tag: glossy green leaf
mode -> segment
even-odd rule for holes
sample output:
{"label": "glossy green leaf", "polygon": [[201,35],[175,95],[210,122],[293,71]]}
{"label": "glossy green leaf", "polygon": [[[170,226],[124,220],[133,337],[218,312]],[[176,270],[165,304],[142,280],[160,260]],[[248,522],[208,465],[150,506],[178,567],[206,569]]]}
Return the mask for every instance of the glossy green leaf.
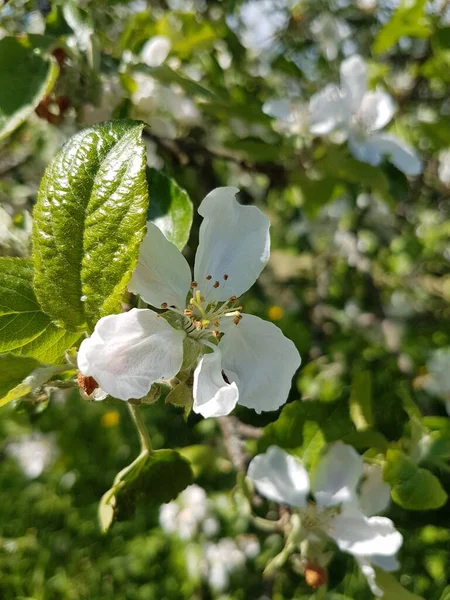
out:
{"label": "glossy green leaf", "polygon": [[155,224],[164,234],[166,238],[182,250],[188,241],[193,218],[193,205],[186,191],[180,187],[174,180],[166,176],[156,169],[151,168],[147,168],[147,177],[150,197],[151,201],[149,207],[147,218]]}
{"label": "glossy green leaf", "polygon": [[132,518],[139,504],[146,508],[151,508],[174,499],[180,492],[193,482],[193,475],[190,463],[177,452],[173,450],[159,450],[151,453],[144,452],[130,465],[124,469],[117,475],[112,488],[102,497],[99,507],[99,513],[100,525],[103,532],[107,531],[114,520],[126,520]]}
{"label": "glossy green leaf", "polygon": [[6,37],[0,40],[0,139],[7,136],[26,120],[42,100],[51,90],[56,80],[59,70],[55,60],[45,58],[35,51],[31,43],[25,38]]}
{"label": "glossy green leaf", "polygon": [[385,52],[391,48],[402,37],[407,36],[419,38],[425,38],[429,36],[432,30],[430,26],[429,18],[425,13],[427,0],[402,0],[390,21],[381,29],[376,38],[372,48],[375,54]]}
{"label": "glossy green leaf", "polygon": [[31,356],[46,364],[53,364],[61,362],[67,349],[77,342],[79,334],[68,332],[54,324],[48,315],[43,312],[36,298],[33,288],[33,267],[30,260],[18,258],[0,258],[0,352],[12,352],[19,355]]}
{"label": "glossy green leaf", "polygon": [[384,479],[392,488],[391,494],[394,501],[405,509],[414,510],[427,510],[436,509],[444,505],[447,500],[447,495],[437,477],[427,470],[419,467],[407,456],[399,450],[391,449],[387,452],[383,475]]}
{"label": "glossy green leaf", "polygon": [[0,354],[0,406],[3,406],[12,401],[30,392],[32,388],[23,383],[24,379],[30,375],[35,369],[41,366],[39,362],[32,358],[17,356],[10,354]]}
{"label": "glossy green leaf", "polygon": [[64,146],[48,167],[42,180],[34,213],[33,252],[35,267],[35,290],[41,306],[55,321],[71,330],[78,331],[93,327],[100,317],[120,311],[120,302],[136,263],[140,244],[144,236],[148,201],[147,181],[145,176],[146,158],[145,147],[141,139],[143,123],[125,120],[106,122],[81,131]]}

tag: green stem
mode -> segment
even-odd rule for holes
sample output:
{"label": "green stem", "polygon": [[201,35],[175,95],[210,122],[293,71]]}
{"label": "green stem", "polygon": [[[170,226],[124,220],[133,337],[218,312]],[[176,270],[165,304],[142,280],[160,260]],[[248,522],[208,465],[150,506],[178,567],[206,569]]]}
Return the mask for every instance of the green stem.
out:
{"label": "green stem", "polygon": [[141,452],[146,452],[150,455],[153,451],[153,449],[150,437],[140,411],[139,407],[132,404],[128,402],[127,404],[131,415],[139,434],[139,436],[141,447]]}

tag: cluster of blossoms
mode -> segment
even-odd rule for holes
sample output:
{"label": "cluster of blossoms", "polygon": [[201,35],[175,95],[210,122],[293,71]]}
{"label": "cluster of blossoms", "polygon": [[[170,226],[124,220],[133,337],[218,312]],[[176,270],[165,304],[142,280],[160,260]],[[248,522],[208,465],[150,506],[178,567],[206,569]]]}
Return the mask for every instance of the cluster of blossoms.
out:
{"label": "cluster of blossoms", "polygon": [[[386,517],[374,516],[387,508],[390,496],[390,488],[382,479],[381,468],[372,465],[360,486],[364,471],[362,459],[352,447],[340,442],[335,442],[319,462],[312,483],[306,470],[299,459],[274,446],[252,460],[249,466],[248,475],[261,495],[275,502],[292,507],[292,513],[300,517],[300,525],[297,535],[297,543],[300,549],[305,540],[309,541],[308,552],[317,544],[320,551],[315,559],[320,563],[322,544],[329,537],[336,543],[340,550],[354,556],[375,595],[382,596],[383,592],[377,585],[375,567],[394,572],[399,567],[396,555],[402,544],[402,535],[396,530],[392,521]],[[314,502],[309,498],[312,492]]]}
{"label": "cluster of blossoms", "polygon": [[215,536],[219,529],[219,523],[213,514],[207,495],[204,489],[195,484],[187,487],[178,497],[177,500],[168,503],[161,506],[159,514],[159,521],[163,530],[171,534],[177,534],[182,540],[190,540],[196,536],[201,532],[207,537]]}
{"label": "cluster of blossoms", "polygon": [[[83,340],[78,353],[78,365],[82,375],[92,377],[106,393],[123,400],[145,398],[154,382],[171,380],[183,369],[193,370],[193,410],[205,417],[228,415],[238,403],[258,412],[276,410],[286,401],[293,375],[300,365],[300,356],[294,345],[274,324],[243,312],[238,299],[255,281],[268,261],[270,252],[269,220],[258,208],[240,205],[235,198],[237,188],[225,187],[213,190],[200,204],[199,213],[204,219],[200,228],[200,240],[196,256],[193,281],[188,263],[180,252],[153,223],[147,223],[147,234],[141,246],[139,260],[128,289],[159,310],[134,309],[120,315],[110,315],[99,320],[91,337]],[[196,357],[186,366],[187,355]]]}
{"label": "cluster of blossoms", "polygon": [[159,519],[161,528],[168,534],[175,535],[186,543],[184,547],[187,569],[193,579],[202,578],[215,592],[222,592],[229,587],[231,577],[235,572],[242,571],[245,567],[247,560],[252,559],[260,552],[259,542],[255,536],[249,535],[241,535],[234,539],[226,537],[213,542],[220,530],[220,524],[215,514],[215,510],[204,489],[195,484],[187,487],[176,500],[160,506]]}

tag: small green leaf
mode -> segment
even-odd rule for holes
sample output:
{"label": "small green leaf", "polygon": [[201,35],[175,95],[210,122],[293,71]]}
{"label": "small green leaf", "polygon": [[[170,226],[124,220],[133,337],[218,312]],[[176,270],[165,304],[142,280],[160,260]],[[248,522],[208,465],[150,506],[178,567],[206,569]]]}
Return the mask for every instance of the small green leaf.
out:
{"label": "small green leaf", "polygon": [[23,396],[31,391],[32,387],[22,382],[36,369],[42,365],[39,362],[32,358],[16,356],[11,354],[2,354],[0,357],[0,406],[3,406],[12,401]]}
{"label": "small green leaf", "polygon": [[376,38],[372,48],[375,54],[379,54],[388,50],[402,37],[407,36],[419,38],[427,38],[431,34],[432,30],[429,19],[425,12],[427,0],[402,0],[389,22],[381,29]]}
{"label": "small green leaf", "polygon": [[192,203],[186,191],[180,187],[174,180],[166,176],[156,169],[151,168],[147,168],[147,176],[149,192],[151,201],[149,207],[147,218],[151,221],[163,232],[167,239],[177,246],[178,250],[182,250],[188,241],[193,218],[193,208]]}
{"label": "small green leaf", "polygon": [[392,488],[391,494],[394,501],[405,509],[414,510],[430,510],[439,508],[444,505],[447,500],[447,495],[436,476],[426,469],[420,468],[407,456],[399,450],[391,449],[387,452],[383,475],[384,479]]}
{"label": "small green leaf", "polygon": [[106,533],[114,520],[128,520],[134,515],[137,505],[140,504],[148,509],[173,500],[180,492],[193,482],[193,473],[189,462],[175,450],[156,450],[150,454],[144,452],[128,467],[123,470],[117,475],[112,488],[102,497],[99,507],[99,518],[102,531]]}
{"label": "small green leaf", "polygon": [[18,355],[32,356],[44,363],[53,364],[61,362],[67,349],[75,344],[80,336],[75,333],[70,333],[55,325],[51,320],[49,316],[44,313],[38,303],[33,290],[33,268],[30,260],[19,258],[0,258],[0,352],[12,352]]}
{"label": "small green leaf", "polygon": [[369,371],[355,371],[352,382],[352,389],[350,397],[350,416],[358,431],[365,430],[373,426],[371,380],[371,375]]}
{"label": "small green leaf", "polygon": [[136,70],[150,75],[160,82],[166,84],[176,84],[186,92],[190,96],[197,96],[209,100],[213,100],[217,97],[213,93],[199,84],[195,81],[181,75],[166,65],[163,65],[155,67],[149,67],[145,65],[139,65]]}
{"label": "small green leaf", "polygon": [[58,75],[59,71],[56,61],[50,58],[45,58],[36,52],[31,43],[25,38],[4,37],[0,42],[0,139],[7,136],[26,120],[44,97],[51,91]]}
{"label": "small green leaf", "polygon": [[375,567],[377,585],[383,592],[383,600],[426,600],[422,597],[410,592],[400,585],[393,575],[379,568]]}
{"label": "small green leaf", "polygon": [[145,174],[146,156],[142,135],[143,123],[126,120],[106,122],[81,131],[64,146],[47,169],[42,180],[34,213],[33,252],[35,267],[35,291],[42,307],[55,321],[73,331],[86,330],[86,322],[91,329],[100,317],[120,311],[120,302],[137,260],[140,245],[145,233],[146,214],[148,207],[148,192]]}

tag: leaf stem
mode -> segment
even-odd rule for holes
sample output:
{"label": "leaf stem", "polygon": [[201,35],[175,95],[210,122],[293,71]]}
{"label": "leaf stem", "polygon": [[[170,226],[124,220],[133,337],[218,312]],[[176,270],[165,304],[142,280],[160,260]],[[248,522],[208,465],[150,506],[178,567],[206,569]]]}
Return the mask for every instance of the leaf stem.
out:
{"label": "leaf stem", "polygon": [[150,455],[153,451],[151,440],[141,413],[139,407],[128,402],[127,404],[132,418],[136,427],[138,431],[141,447],[141,452],[146,452]]}

